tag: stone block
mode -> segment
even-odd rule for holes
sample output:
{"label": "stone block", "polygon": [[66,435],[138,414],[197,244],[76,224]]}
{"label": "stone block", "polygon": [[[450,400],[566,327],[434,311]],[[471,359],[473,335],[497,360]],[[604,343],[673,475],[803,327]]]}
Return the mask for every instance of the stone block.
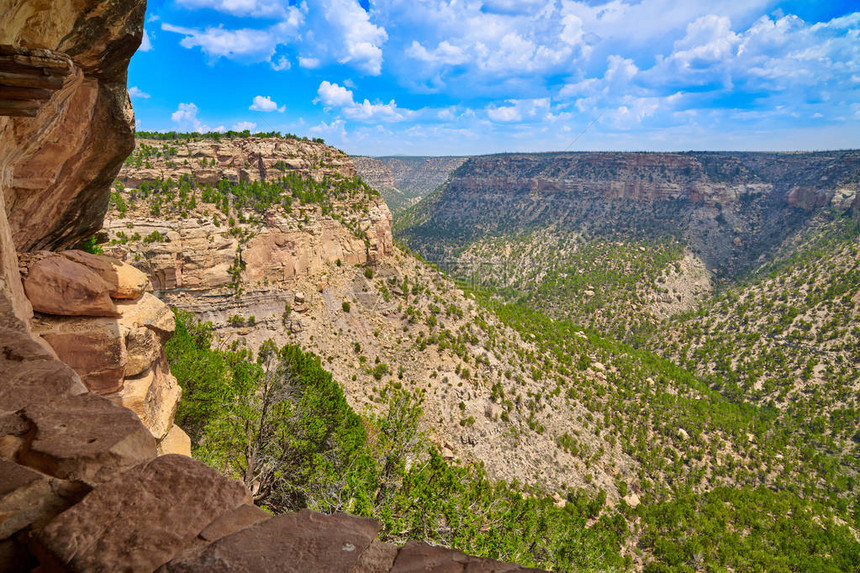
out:
{"label": "stone block", "polygon": [[152,571],[175,556],[215,519],[250,500],[248,492],[240,482],[230,480],[201,463],[180,455],[165,455],[139,465],[95,489],[79,503],[59,516],[44,528],[38,538],[38,547],[45,560],[51,560],[70,571]]}

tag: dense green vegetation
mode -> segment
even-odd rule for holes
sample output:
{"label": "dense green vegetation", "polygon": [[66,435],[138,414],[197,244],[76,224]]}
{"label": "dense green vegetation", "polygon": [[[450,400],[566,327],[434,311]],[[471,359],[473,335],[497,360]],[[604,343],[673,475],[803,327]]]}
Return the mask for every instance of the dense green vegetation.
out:
{"label": "dense green vegetation", "polygon": [[[235,213],[251,212],[263,215],[269,208],[278,207],[290,213],[295,202],[303,206],[309,204],[320,205],[323,215],[333,215],[335,202],[376,196],[376,192],[365,185],[360,179],[324,179],[320,182],[291,173],[287,173],[271,181],[235,182],[221,180],[214,186],[208,184],[198,185],[189,176],[176,181],[169,179],[158,179],[142,182],[137,189],[129,191],[127,201],[132,208],[138,199],[146,200],[152,215],[185,215],[199,203],[212,204],[226,215],[231,215],[231,208]],[[115,199],[116,208],[122,212],[122,204]]]}
{"label": "dense green vegetation", "polygon": [[266,342],[255,358],[246,350],[214,350],[212,325],[195,321],[188,312],[177,311],[177,331],[166,347],[170,364],[185,393],[175,419],[191,436],[195,456],[233,477],[246,481],[257,503],[277,513],[308,507],[324,512],[343,511],[379,518],[383,525],[382,538],[401,542],[408,538],[425,539],[479,555],[559,570],[610,569],[625,566],[619,551],[629,532],[623,515],[583,492],[571,491],[565,508],[557,507],[550,496],[512,484],[490,481],[480,464],[458,465],[446,461],[418,432],[421,396],[391,386],[383,392],[389,406],[383,414],[358,416],[346,402],[341,389],[315,356],[289,345],[279,349]]}
{"label": "dense green vegetation", "polygon": [[847,525],[830,516],[826,508],[809,502],[788,491],[773,491],[767,488],[735,488],[721,487],[704,494],[683,493],[670,502],[644,507],[638,512],[645,527],[639,545],[652,551],[656,559],[644,568],[648,573],[701,571],[774,571],[843,572],[856,571],[860,563],[860,546]]}
{"label": "dense green vegetation", "polygon": [[[638,547],[654,556],[648,571],[689,571],[702,569],[829,571],[850,570],[860,554],[860,544],[841,519],[860,527],[860,516],[854,484],[856,461],[822,453],[812,440],[802,441],[800,425],[782,417],[779,411],[730,400],[672,362],[601,336],[595,331],[583,331],[567,321],[555,321],[523,306],[505,303],[486,292],[477,292],[478,298],[508,324],[539,345],[537,356],[553,355],[555,368],[585,368],[598,358],[618,370],[606,374],[609,391],[585,377],[573,377],[579,383],[566,389],[566,393],[595,413],[596,432],[617,438],[623,450],[640,463],[640,474],[633,484],[644,502],[634,513],[641,518]],[[559,444],[587,457],[574,437],[562,436]],[[650,480],[662,474],[664,486]],[[560,379],[545,371],[544,377]]]}
{"label": "dense green vegetation", "polygon": [[262,138],[277,138],[294,139],[308,141],[313,141],[319,143],[324,143],[324,140],[320,138],[309,139],[306,137],[301,137],[290,133],[284,134],[278,131],[264,132],[256,132],[252,134],[249,130],[239,131],[230,130],[223,132],[186,132],[166,131],[162,132],[144,131],[136,131],[136,138],[166,141],[197,141],[209,139],[218,141],[222,139],[241,138],[257,137]]}

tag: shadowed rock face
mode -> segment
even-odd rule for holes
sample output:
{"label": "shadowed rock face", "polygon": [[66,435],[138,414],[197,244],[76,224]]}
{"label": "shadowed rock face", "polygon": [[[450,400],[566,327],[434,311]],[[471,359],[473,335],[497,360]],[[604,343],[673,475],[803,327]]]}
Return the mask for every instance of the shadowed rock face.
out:
{"label": "shadowed rock face", "polygon": [[7,0],[0,5],[0,43],[31,49],[47,49],[67,54],[75,66],[62,87],[33,117],[0,118],[0,177],[11,234],[18,251],[70,247],[99,229],[107,206],[110,185],[126,157],[133,148],[134,119],[126,87],[127,65],[142,38],[145,0],[55,2],[44,0]]}

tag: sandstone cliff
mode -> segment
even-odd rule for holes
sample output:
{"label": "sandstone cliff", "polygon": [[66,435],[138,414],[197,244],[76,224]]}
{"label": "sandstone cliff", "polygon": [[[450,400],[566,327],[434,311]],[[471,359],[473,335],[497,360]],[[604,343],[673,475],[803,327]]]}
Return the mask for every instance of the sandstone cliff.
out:
{"label": "sandstone cliff", "polygon": [[[170,144],[141,140],[118,178],[124,189],[118,196],[125,206],[122,213],[113,210],[103,224],[111,239],[106,251],[135,264],[149,274],[157,292],[215,293],[268,285],[275,286],[298,276],[318,276],[337,261],[351,265],[377,262],[393,252],[391,216],[382,198],[364,188],[339,194],[328,187],[326,181],[353,182],[356,173],[345,154],[319,143],[290,139],[235,138],[216,142],[209,140]],[[153,200],[160,202],[160,194],[150,197],[141,193],[141,182],[193,180],[195,190],[223,182],[275,182],[286,174],[319,182],[325,190],[324,196],[305,200],[300,189],[288,208],[269,210],[218,208],[215,201],[232,201],[229,191],[214,199],[194,196],[195,208],[181,198],[182,190],[166,192],[164,208],[153,209]]]}
{"label": "sandstone cliff", "polygon": [[472,158],[455,171],[443,189],[398,222],[409,245],[432,260],[450,258],[453,252],[479,239],[550,227],[604,236],[647,238],[673,235],[683,240],[710,270],[733,276],[747,269],[802,226],[817,209],[829,206],[844,212],[858,196],[860,153],[853,151],[809,153],[625,153],[515,154]]}
{"label": "sandstone cliff", "polygon": [[0,136],[4,201],[13,239],[18,250],[68,247],[99,229],[107,204],[106,191],[133,145],[133,115],[126,87],[127,64],[141,41],[145,2],[133,0],[110,2],[90,0],[74,4],[10,0],[0,5],[0,44],[10,44],[29,49],[48,49],[71,58],[72,69],[55,95],[40,108],[36,117],[2,120]]}

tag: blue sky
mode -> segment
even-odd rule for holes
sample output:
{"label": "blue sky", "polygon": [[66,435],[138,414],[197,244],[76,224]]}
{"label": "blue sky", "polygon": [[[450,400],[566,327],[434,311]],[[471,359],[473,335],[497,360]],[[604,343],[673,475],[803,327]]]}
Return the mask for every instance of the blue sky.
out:
{"label": "blue sky", "polygon": [[274,130],[321,138],[351,154],[455,155],[512,151],[595,150],[806,150],[860,147],[860,10],[850,1],[682,0],[148,0],[144,42],[131,63],[128,82],[139,130]]}

